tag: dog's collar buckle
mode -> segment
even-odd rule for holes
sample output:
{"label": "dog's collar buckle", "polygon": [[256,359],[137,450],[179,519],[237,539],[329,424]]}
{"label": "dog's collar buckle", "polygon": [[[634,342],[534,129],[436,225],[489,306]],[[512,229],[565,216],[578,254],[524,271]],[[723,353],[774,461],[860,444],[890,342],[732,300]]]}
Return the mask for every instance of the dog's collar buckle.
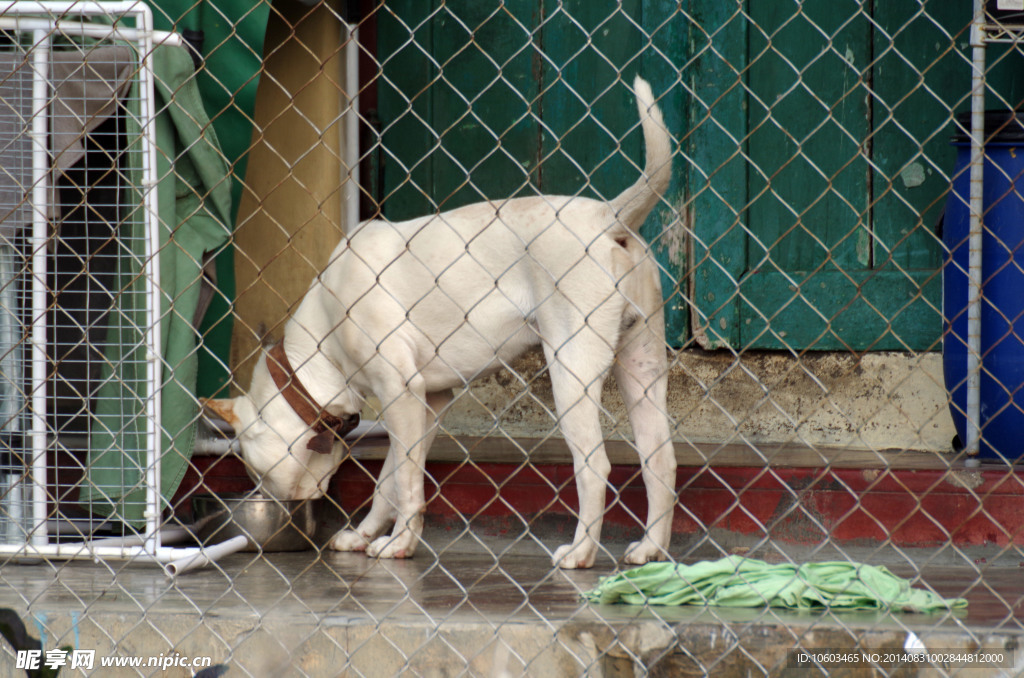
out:
{"label": "dog's collar buckle", "polygon": [[267,352],[267,367],[274,382],[281,394],[299,417],[314,431],[314,435],[307,445],[307,449],[320,454],[327,454],[331,452],[336,441],[341,441],[359,422],[360,418],[358,413],[342,417],[335,416],[323,409],[311,395],[298,378],[288,360],[283,345],[281,341]]}

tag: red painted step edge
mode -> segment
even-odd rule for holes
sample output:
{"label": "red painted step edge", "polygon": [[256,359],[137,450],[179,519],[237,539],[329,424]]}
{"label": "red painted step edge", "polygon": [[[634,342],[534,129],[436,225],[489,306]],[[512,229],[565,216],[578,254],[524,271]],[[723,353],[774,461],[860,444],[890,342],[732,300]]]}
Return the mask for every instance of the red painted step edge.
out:
{"label": "red painted step edge", "polygon": [[[675,481],[679,496],[673,522],[674,533],[687,534],[718,530],[800,544],[816,544],[828,537],[835,543],[876,543],[886,541],[898,546],[934,546],[950,543],[961,546],[1024,544],[1024,469],[981,469],[973,482],[959,482],[962,475],[948,470],[726,467],[680,467]],[[499,463],[464,463],[428,462],[427,518],[483,523],[521,525],[540,514],[573,517],[577,504],[571,465],[558,464],[522,465]],[[239,458],[196,457],[174,503],[187,513],[187,495],[244,491],[253,487]],[[618,532],[639,534],[646,511],[646,497],[637,466],[613,466],[605,525]],[[331,495],[347,514],[368,507],[381,462],[347,460],[331,482]]]}

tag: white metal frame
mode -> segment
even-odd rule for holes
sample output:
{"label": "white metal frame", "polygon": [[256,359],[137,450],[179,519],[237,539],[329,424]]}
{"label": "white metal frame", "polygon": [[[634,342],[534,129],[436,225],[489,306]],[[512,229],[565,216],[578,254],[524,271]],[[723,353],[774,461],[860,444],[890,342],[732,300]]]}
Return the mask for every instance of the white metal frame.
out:
{"label": "white metal frame", "polygon": [[[31,133],[33,151],[31,316],[34,320],[30,340],[32,417],[31,434],[32,529],[30,538],[23,544],[0,544],[0,556],[22,558],[97,559],[135,559],[163,563],[170,576],[198,567],[246,546],[246,537],[238,537],[211,547],[174,548],[165,544],[185,535],[161,534],[160,458],[160,403],[159,376],[161,349],[155,306],[161,282],[157,253],[159,238],[157,156],[154,101],[155,77],[151,58],[157,44],[182,44],[179,35],[153,30],[152,10],[141,1],[105,2],[87,1],[20,1],[3,7],[0,28],[33,34],[33,121]],[[146,503],[144,536],[138,539],[99,540],[68,544],[50,544],[47,528],[46,334],[47,268],[49,173],[47,116],[38,113],[48,106],[50,42],[55,34],[115,39],[137,44],[139,56],[140,116],[142,123],[142,185],[146,239],[144,269],[147,323],[145,333],[148,394],[146,406]],[[56,19],[68,15],[134,17],[136,28],[117,27]]]}

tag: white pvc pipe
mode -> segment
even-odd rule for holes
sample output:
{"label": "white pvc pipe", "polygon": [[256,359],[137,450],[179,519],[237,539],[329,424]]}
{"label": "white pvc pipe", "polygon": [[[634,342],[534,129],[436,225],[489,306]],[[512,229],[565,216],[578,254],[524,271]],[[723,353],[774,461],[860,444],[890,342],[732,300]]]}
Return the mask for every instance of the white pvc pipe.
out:
{"label": "white pvc pipe", "polygon": [[200,549],[199,553],[193,554],[167,563],[164,567],[165,573],[172,578],[184,573],[207,565],[223,557],[239,551],[248,545],[248,539],[241,534],[226,541],[213,546]]}
{"label": "white pvc pipe", "polygon": [[[25,31],[45,30],[50,33],[117,40],[129,42],[140,42],[142,38],[142,31],[132,28],[108,26],[100,24],[89,24],[75,21],[53,20],[37,17],[0,17],[0,30],[17,31]],[[158,45],[171,45],[180,47],[184,45],[183,38],[178,34],[170,32],[153,30],[151,33],[154,43]]]}
{"label": "white pvc pipe", "polygon": [[31,481],[31,493],[21,492],[24,498],[32,497],[32,509],[31,544],[44,545],[48,542],[46,497],[47,475],[46,455],[47,451],[47,360],[46,355],[47,333],[47,281],[49,226],[47,208],[50,198],[48,183],[50,164],[48,150],[48,115],[50,68],[50,49],[49,34],[44,30],[39,29],[33,32],[33,95],[31,135],[32,143],[33,182],[32,195],[33,210],[31,244],[32,275],[31,294],[31,419],[31,473],[26,474],[26,481]]}
{"label": "white pvc pipe", "polygon": [[[0,556],[6,556],[16,560],[31,560],[56,557],[69,560],[80,559],[84,560],[107,559],[140,560],[162,564],[168,576],[173,576],[202,567],[244,548],[248,545],[248,538],[240,535],[210,547],[193,547],[179,548],[161,547],[152,553],[147,547],[148,536],[134,535],[129,537],[104,539],[94,541],[42,546],[0,544]],[[186,528],[164,528],[160,537],[167,542],[191,537],[192,533]]]}
{"label": "white pvc pipe", "polygon": [[0,555],[15,560],[36,560],[50,558],[58,558],[66,560],[91,560],[104,559],[137,560],[165,565],[165,573],[172,577],[209,564],[246,547],[249,541],[246,537],[240,535],[221,543],[210,547],[173,548],[167,547],[158,548],[155,553],[149,552],[145,546],[133,545],[113,545],[101,546],[85,543],[40,546],[27,544],[16,545],[0,544]]}
{"label": "white pvc pipe", "polygon": [[983,214],[985,81],[986,51],[984,28],[985,23],[984,0],[974,0],[974,12],[971,30],[972,56],[971,122],[971,140],[969,210],[970,215],[968,244],[969,250],[967,316],[967,365],[966,420],[964,450],[968,456],[977,456],[980,448],[980,401],[982,277],[982,255],[984,220]]}
{"label": "white pvc pipe", "polygon": [[0,556],[8,557],[14,560],[48,558],[93,560],[98,559],[144,560],[148,562],[169,562],[200,552],[200,547],[161,547],[155,554],[146,550],[144,546],[118,545],[96,546],[87,542],[74,542],[76,543],[39,545],[29,544],[0,544]]}
{"label": "white pvc pipe", "polygon": [[349,174],[344,193],[346,218],[345,229],[346,235],[351,234],[359,224],[361,196],[359,162],[360,155],[359,140],[359,96],[358,67],[359,52],[358,43],[358,28],[343,22],[343,28],[349,32],[349,38],[345,49],[346,65],[345,89],[349,107],[345,115],[345,133],[343,153]]}
{"label": "white pvc pipe", "polygon": [[160,521],[162,509],[160,461],[161,453],[160,418],[161,389],[159,388],[161,347],[158,323],[157,301],[160,290],[159,250],[160,236],[157,187],[158,183],[155,117],[155,76],[153,65],[152,13],[149,7],[140,3],[136,20],[140,30],[139,109],[143,151],[141,159],[145,245],[143,276],[145,287],[146,313],[145,328],[147,391],[146,470],[146,486],[145,533],[148,537],[145,548],[154,554],[160,547]]}
{"label": "white pvc pipe", "polygon": [[133,0],[122,2],[101,2],[93,0],[58,0],[54,1],[38,0],[20,0],[15,4],[9,3],[5,9],[15,9],[20,14],[65,14],[71,12],[78,14],[95,14],[100,15],[127,14],[139,12],[141,3]]}

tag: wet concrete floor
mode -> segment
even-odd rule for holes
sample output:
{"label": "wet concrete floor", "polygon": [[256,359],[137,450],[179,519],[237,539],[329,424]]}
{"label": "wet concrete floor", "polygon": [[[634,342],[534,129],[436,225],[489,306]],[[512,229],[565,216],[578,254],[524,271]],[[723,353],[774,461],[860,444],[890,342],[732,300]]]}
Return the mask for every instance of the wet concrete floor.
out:
{"label": "wet concrete floor", "polygon": [[[936,614],[861,612],[811,613],[769,609],[652,608],[585,604],[580,595],[618,567],[608,553],[587,571],[556,571],[537,542],[477,538],[466,533],[455,541],[443,535],[428,535],[428,545],[408,561],[374,561],[360,554],[317,552],[231,555],[213,566],[170,580],[156,564],[116,562],[51,562],[33,565],[6,564],[0,571],[0,605],[23,613],[47,645],[91,646],[105,652],[209,654],[215,661],[237,669],[225,676],[401,675],[629,675],[685,657],[701,666],[719,666],[726,675],[759,667],[770,676],[784,666],[786,648],[852,646],[900,647],[912,630],[930,647],[992,647],[1013,652],[1024,638],[1024,568],[1016,551],[964,558],[961,565],[937,564],[933,553],[913,552],[889,567],[946,597],[967,597],[969,605],[965,611]],[[0,654],[0,676],[12,675],[10,653]],[[449,673],[430,673],[434,661],[449,664]],[[1024,669],[1024,648],[1012,663]],[[141,675],[191,675],[162,672]]]}
{"label": "wet concrete floor", "polygon": [[[237,553],[211,566],[169,579],[158,565],[126,562],[55,562],[31,565],[6,565],[0,573],[0,601],[5,606],[83,607],[95,611],[154,611],[252,615],[284,614],[356,615],[378,620],[411,617],[458,621],[487,621],[570,620],[581,615],[625,619],[648,613],[669,621],[692,619],[698,608],[640,608],[622,605],[593,606],[582,601],[582,593],[595,587],[600,577],[615,572],[618,566],[605,556],[590,570],[565,571],[552,568],[549,559],[535,548],[513,548],[507,553],[490,554],[485,545],[470,549],[449,548],[439,553],[425,549],[410,560],[377,561],[360,554],[309,551],[290,553]],[[999,629],[1024,633],[1024,567],[981,563],[970,567],[928,566],[915,573],[910,565],[890,565],[890,569],[945,597],[965,597],[970,603],[966,611],[945,615],[898,614],[901,623],[913,628],[943,625],[975,629]],[[854,624],[881,620],[887,615],[872,613],[842,613]],[[781,620],[790,615],[806,620],[807,614],[773,610],[770,615]],[[744,619],[755,619],[765,611],[739,614]]]}

